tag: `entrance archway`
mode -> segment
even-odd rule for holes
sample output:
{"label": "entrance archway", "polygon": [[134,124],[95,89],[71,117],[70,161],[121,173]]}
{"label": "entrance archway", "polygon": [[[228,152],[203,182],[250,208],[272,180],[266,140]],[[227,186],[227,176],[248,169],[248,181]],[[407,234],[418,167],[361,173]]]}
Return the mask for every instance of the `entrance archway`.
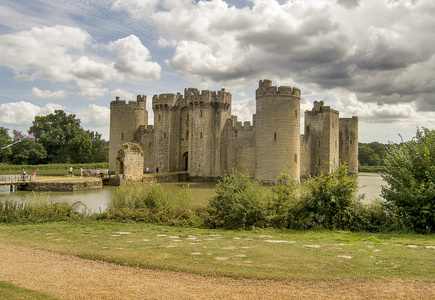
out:
{"label": "entrance archway", "polygon": [[188,171],[188,152],[185,152],[183,155],[183,171]]}

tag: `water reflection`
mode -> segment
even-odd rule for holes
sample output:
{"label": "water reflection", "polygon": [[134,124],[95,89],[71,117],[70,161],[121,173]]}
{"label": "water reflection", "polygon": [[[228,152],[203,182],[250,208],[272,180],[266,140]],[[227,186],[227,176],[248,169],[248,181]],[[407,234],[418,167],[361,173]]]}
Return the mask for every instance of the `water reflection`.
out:
{"label": "water reflection", "polygon": [[359,177],[358,179],[360,188],[359,190],[359,194],[365,194],[365,198],[363,202],[365,203],[369,203],[376,199],[382,199],[380,195],[381,195],[381,186],[386,184],[383,180],[379,173],[359,173]]}
{"label": "water reflection", "polygon": [[[117,187],[105,186],[100,190],[80,192],[43,192],[47,195],[55,202],[67,201],[70,205],[80,200],[88,209],[89,213],[97,213],[105,211],[113,193],[116,191]],[[172,182],[170,183],[161,183],[166,193],[174,197],[178,194],[185,185],[189,184],[192,197],[192,204],[204,204],[215,195],[215,190],[216,182]],[[381,177],[378,173],[360,173],[358,178],[361,188],[358,194],[366,194],[364,202],[369,203],[375,199],[380,198],[381,187],[384,183]],[[32,192],[22,191],[18,191],[14,193],[9,193],[9,186],[0,186],[0,200],[9,197],[13,197],[22,200],[32,195]]]}

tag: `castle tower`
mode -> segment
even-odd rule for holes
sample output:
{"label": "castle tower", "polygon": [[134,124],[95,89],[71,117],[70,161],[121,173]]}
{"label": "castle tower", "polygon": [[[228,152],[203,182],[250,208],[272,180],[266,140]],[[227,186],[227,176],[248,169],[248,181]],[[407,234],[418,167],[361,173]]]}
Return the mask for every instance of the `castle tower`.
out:
{"label": "castle tower", "polygon": [[325,106],[323,101],[315,101],[313,111],[305,111],[305,136],[310,142],[310,175],[313,176],[319,175],[320,173],[327,174],[338,166],[339,162],[339,112],[327,106]]}
{"label": "castle tower", "polygon": [[224,170],[221,170],[221,142],[222,132],[227,119],[231,118],[231,94],[222,89],[221,91],[215,92],[204,90],[200,93],[197,89],[185,89],[185,98],[189,107],[189,120],[188,171],[192,176],[211,177],[221,176]]}
{"label": "castle tower", "polygon": [[292,177],[296,182],[300,182],[300,101],[301,93],[299,89],[295,87],[283,86],[280,87],[272,86],[272,80],[260,80],[259,87],[256,91],[256,119],[255,123],[256,155],[255,177],[262,181],[276,181],[281,173],[285,173]]}
{"label": "castle tower", "polygon": [[179,134],[179,126],[177,126],[177,116],[178,106],[181,96],[180,94],[162,94],[153,96],[152,104],[154,115],[154,164],[152,167],[154,171],[160,173],[165,172],[180,171],[177,169],[178,153],[178,148],[177,137]]}
{"label": "castle tower", "polygon": [[109,171],[116,171],[117,166],[116,163],[116,158],[118,155],[118,151],[122,144],[134,141],[134,135],[136,130],[142,125],[147,125],[148,121],[148,113],[146,109],[146,96],[137,96],[137,101],[131,101],[127,103],[125,100],[120,100],[117,96],[115,101],[111,101],[110,106],[110,130],[109,163]]}
{"label": "castle tower", "polygon": [[346,163],[348,166],[348,170],[349,174],[356,175],[358,174],[358,117],[355,116],[351,118],[340,118],[339,121],[340,126],[339,131],[340,148],[339,155],[340,163]]}

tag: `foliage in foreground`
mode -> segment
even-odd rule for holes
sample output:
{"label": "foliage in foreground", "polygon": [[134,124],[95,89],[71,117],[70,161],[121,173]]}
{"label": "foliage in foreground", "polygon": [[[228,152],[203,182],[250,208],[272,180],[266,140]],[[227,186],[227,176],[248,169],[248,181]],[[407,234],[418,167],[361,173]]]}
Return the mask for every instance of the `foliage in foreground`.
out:
{"label": "foliage in foreground", "polygon": [[422,130],[417,129],[416,137],[410,142],[404,143],[400,147],[392,145],[389,150],[385,163],[385,170],[381,175],[388,185],[382,187],[382,197],[386,200],[389,207],[396,209],[397,216],[403,221],[405,226],[416,232],[423,233],[428,233],[435,232],[435,131],[424,128]]}
{"label": "foliage in foreground", "polygon": [[118,188],[105,212],[88,216],[84,214],[76,214],[74,209],[66,204],[55,204],[47,203],[41,206],[37,202],[19,203],[11,201],[5,201],[0,208],[0,222],[40,222],[58,220],[80,220],[85,218],[103,220],[112,220],[124,222],[133,221],[167,225],[206,228],[237,229],[272,228],[306,229],[317,228],[357,231],[382,232],[406,230],[400,217],[397,206],[380,201],[365,205],[355,197],[357,189],[357,178],[348,175],[347,168],[344,164],[329,174],[324,174],[309,180],[301,186],[296,185],[288,175],[283,174],[273,186],[267,187],[245,174],[240,175],[234,174],[225,176],[216,186],[216,196],[205,206],[193,206],[189,187],[185,186],[181,192],[173,199],[167,194],[159,184],[145,184],[138,182],[130,182]]}
{"label": "foliage in foreground", "polygon": [[86,217],[86,207],[79,202],[75,203],[71,205],[66,202],[58,203],[53,203],[48,195],[34,193],[24,201],[17,201],[12,198],[8,198],[3,201],[0,201],[0,222],[5,223],[37,223],[59,221],[71,221],[84,220]]}

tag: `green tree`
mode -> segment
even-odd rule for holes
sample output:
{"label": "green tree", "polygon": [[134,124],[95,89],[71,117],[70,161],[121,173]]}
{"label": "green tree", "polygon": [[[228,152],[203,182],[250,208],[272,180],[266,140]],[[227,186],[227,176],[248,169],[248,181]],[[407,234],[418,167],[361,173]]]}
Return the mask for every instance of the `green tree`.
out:
{"label": "green tree", "polygon": [[385,170],[381,175],[388,185],[382,187],[382,196],[387,201],[387,205],[393,211],[396,209],[405,226],[419,233],[429,233],[435,231],[435,131],[423,127],[422,130],[418,129],[414,139],[399,146],[392,145],[388,152],[385,162]]}
{"label": "green tree", "polygon": [[57,110],[53,113],[45,116],[36,116],[32,126],[30,127],[29,131],[33,131],[36,141],[42,144],[47,153],[47,157],[44,162],[51,163],[81,163],[88,162],[91,153],[92,145],[91,139],[81,127],[80,124],[80,120],[76,118],[74,114],[67,114],[61,110]]}
{"label": "green tree", "polygon": [[39,164],[43,162],[43,160],[47,155],[46,151],[42,145],[33,139],[29,138],[25,138],[18,143],[13,146],[13,150],[10,159],[13,164]]}
{"label": "green tree", "polygon": [[[11,139],[8,133],[8,129],[0,126],[0,148],[2,148],[10,144],[11,143]],[[0,162],[5,163],[7,162],[12,152],[10,147],[0,151]]]}
{"label": "green tree", "polygon": [[97,132],[89,131],[89,130],[85,132],[91,140],[92,146],[90,153],[90,157],[89,157],[88,161],[93,163],[102,162],[108,162],[109,148],[108,144],[105,140],[101,139],[101,135]]}

